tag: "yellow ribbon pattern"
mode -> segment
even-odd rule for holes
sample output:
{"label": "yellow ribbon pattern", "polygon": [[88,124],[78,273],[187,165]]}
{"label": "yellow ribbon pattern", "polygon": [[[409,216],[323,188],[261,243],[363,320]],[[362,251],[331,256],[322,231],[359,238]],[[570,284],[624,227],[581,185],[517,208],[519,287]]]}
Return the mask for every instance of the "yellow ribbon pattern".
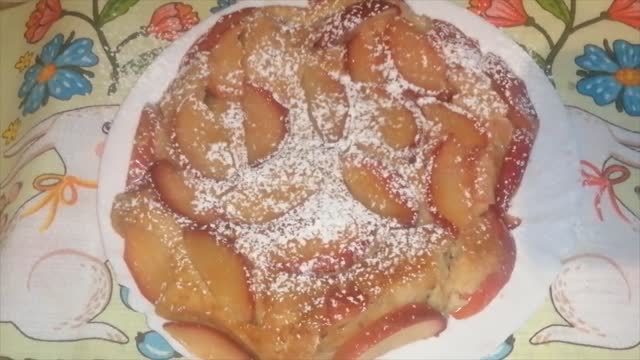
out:
{"label": "yellow ribbon pattern", "polygon": [[72,206],[78,201],[78,191],[77,187],[81,187],[91,189],[97,189],[97,184],[95,181],[85,180],[69,175],[47,174],[43,174],[36,177],[33,182],[33,187],[42,193],[45,193],[44,197],[37,203],[25,211],[20,218],[24,218],[34,214],[49,204],[49,212],[43,224],[39,229],[42,232],[46,231],[55,219],[59,206],[64,205]]}

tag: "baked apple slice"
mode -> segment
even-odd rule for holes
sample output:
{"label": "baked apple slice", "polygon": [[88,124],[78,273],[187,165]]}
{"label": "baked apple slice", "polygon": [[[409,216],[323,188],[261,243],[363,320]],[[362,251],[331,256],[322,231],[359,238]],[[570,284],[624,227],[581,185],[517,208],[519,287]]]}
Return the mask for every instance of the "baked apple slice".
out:
{"label": "baked apple slice", "polygon": [[302,60],[302,55],[299,44],[302,40],[296,37],[298,32],[285,31],[282,25],[275,19],[264,14],[253,19],[251,23],[247,24],[245,31],[240,36],[244,49],[245,55],[242,62],[244,69],[246,81],[258,88],[262,88],[272,93],[274,98],[283,103],[291,99],[294,94],[294,86],[299,80],[299,67]]}
{"label": "baked apple slice", "polygon": [[334,359],[373,359],[389,351],[409,343],[439,335],[447,327],[447,320],[438,312],[429,307],[426,303],[413,303],[402,306],[367,324],[355,335],[345,341],[338,349],[334,355]]}
{"label": "baked apple slice", "polygon": [[179,74],[171,83],[160,101],[159,106],[164,119],[168,122],[173,120],[179,106],[183,103],[186,98],[192,97],[199,100],[203,99],[205,95],[209,70],[206,57],[192,59],[189,65],[180,70]]}
{"label": "baked apple slice", "polygon": [[496,189],[498,174],[499,176],[498,166],[495,161],[495,157],[489,149],[482,151],[476,155],[471,169],[473,181],[472,182],[472,192],[473,204],[470,212],[475,216],[482,214],[491,206],[496,204]]}
{"label": "baked apple slice", "polygon": [[452,66],[447,75],[449,83],[454,93],[449,101],[458,108],[463,110],[476,119],[488,122],[493,119],[506,117],[508,110],[507,105],[491,87],[491,81],[486,75],[471,68],[458,66]]}
{"label": "baked apple slice", "polygon": [[119,195],[117,201],[119,205],[112,210],[112,223],[117,232],[125,239],[124,259],[138,287],[145,298],[154,304],[159,299],[166,282],[172,278],[172,269],[173,257],[171,253],[171,244],[182,240],[182,230],[171,214],[163,209],[155,200],[152,191],[148,190]]}
{"label": "baked apple slice", "polygon": [[287,122],[288,110],[274,99],[272,95],[269,91],[248,84],[244,86],[244,91],[242,99],[242,107],[246,116],[243,124],[248,161],[250,165],[256,165],[263,161],[276,151],[284,139],[287,132]]}
{"label": "baked apple slice", "polygon": [[133,224],[126,227],[123,234],[125,241],[124,260],[130,270],[135,281],[143,296],[152,303],[155,303],[161,295],[163,287],[166,281],[171,278],[172,271],[170,266],[172,259],[171,253],[169,248],[159,240],[159,235],[153,225],[149,228],[150,223],[146,224]]}
{"label": "baked apple slice", "polygon": [[160,199],[170,208],[177,213],[201,224],[208,224],[222,217],[222,215],[215,209],[198,210],[196,205],[196,189],[189,184],[183,170],[175,167],[169,162],[165,160],[161,160],[155,164],[151,169],[151,175],[153,183],[160,196]]}
{"label": "baked apple slice", "polygon": [[181,66],[181,68],[189,65],[192,60],[201,53],[211,51],[218,43],[223,34],[227,32],[231,29],[238,26],[249,16],[255,12],[256,8],[252,7],[248,7],[239,10],[227,15],[221,17],[209,31],[209,32],[198,40],[187,53],[184,57]]}
{"label": "baked apple slice", "polygon": [[161,297],[157,301],[155,309],[157,314],[162,317],[174,321],[205,321],[210,320],[215,322],[222,321],[223,318],[217,313],[218,309],[214,307],[210,291],[190,260],[186,257],[186,253],[183,242],[177,245],[174,257],[179,265],[174,270],[173,278],[169,281],[163,289]]}
{"label": "baked apple slice", "polygon": [[514,127],[508,118],[504,117],[495,117],[490,119],[487,125],[488,132],[491,134],[490,141],[490,146],[491,146],[496,164],[500,167],[508,147],[509,147],[514,131]]}
{"label": "baked apple slice", "polygon": [[163,328],[174,338],[191,353],[202,359],[209,360],[227,359],[230,360],[249,360],[253,358],[242,346],[222,332],[218,330],[198,324],[192,323],[183,323],[174,322],[164,324]]}
{"label": "baked apple slice", "polygon": [[334,47],[323,49],[319,49],[315,50],[313,54],[318,58],[319,66],[328,73],[332,75],[332,76],[336,76],[344,74],[346,70],[346,48],[343,46],[339,47]]}
{"label": "baked apple slice", "polygon": [[371,0],[369,1],[362,1],[349,5],[341,11],[331,16],[324,20],[317,31],[318,37],[314,43],[314,47],[319,48],[323,48],[343,44],[358,26],[367,19],[386,11],[391,11],[399,14],[400,10],[396,5],[384,0]]}
{"label": "baked apple slice", "polygon": [[435,216],[448,222],[457,228],[463,228],[473,220],[472,209],[474,205],[473,200],[473,162],[466,147],[462,146],[454,137],[450,137],[441,144],[436,153],[431,173],[429,188],[430,203],[435,207]]}
{"label": "baked apple slice", "polygon": [[384,142],[392,148],[398,150],[415,145],[418,133],[418,128],[413,113],[403,105],[390,99],[387,99],[388,104],[381,104],[377,110],[381,119],[379,130],[382,135]]}
{"label": "baked apple slice", "polygon": [[161,114],[159,109],[155,105],[147,104],[142,111],[134,139],[134,146],[129,164],[129,169],[127,181],[127,190],[134,190],[136,186],[140,185],[152,164],[155,162],[155,138],[156,130],[160,125]]}
{"label": "baked apple slice", "polygon": [[466,249],[462,256],[455,258],[450,267],[450,272],[448,281],[463,300],[464,304],[459,308],[452,312],[452,316],[458,319],[467,318],[481,311],[494,299],[510,278],[515,264],[516,255],[515,242],[506,226],[500,218],[496,210],[492,208],[480,218],[459,234],[457,242]]}
{"label": "baked apple slice", "polygon": [[287,61],[287,53],[283,51],[284,41],[280,26],[276,19],[263,14],[254,18],[245,28],[239,37],[245,53],[242,62],[245,75],[245,82],[250,83],[259,88],[264,88],[273,93],[277,86],[276,96],[284,95],[280,91],[282,87],[286,87],[286,79],[279,79],[280,72]]}
{"label": "baked apple slice", "polygon": [[516,129],[525,129],[536,135],[539,124],[539,120],[534,107],[530,100],[525,83],[517,76],[511,70],[504,60],[494,54],[490,53],[484,56],[482,66],[484,73],[491,78],[492,86],[493,90],[497,92],[500,97],[508,106],[508,112],[507,116]]}
{"label": "baked apple slice", "polygon": [[319,66],[308,65],[303,67],[301,80],[301,84],[308,104],[309,116],[316,130],[324,141],[329,142],[335,142],[342,138],[346,120],[348,115],[349,105],[345,88],[340,82],[334,79],[323,69]]}
{"label": "baked apple slice", "polygon": [[394,7],[368,19],[361,24],[355,31],[355,33],[347,45],[347,67],[352,79],[358,82],[378,84],[382,83],[384,79],[384,67],[386,59],[385,53],[386,49],[384,38],[385,29],[387,25],[398,13],[398,9]]}
{"label": "baked apple slice", "polygon": [[470,150],[485,147],[487,144],[487,138],[476,126],[476,120],[475,120],[460,112],[453,110],[446,105],[441,103],[433,103],[422,106],[421,110],[427,119],[441,125],[441,131],[442,135],[450,135],[454,137],[460,145]]}
{"label": "baked apple slice", "polygon": [[190,165],[204,176],[213,178],[217,180],[222,180],[229,176],[234,167],[233,158],[229,150],[228,143],[230,136],[229,131],[224,128],[224,114],[230,105],[223,99],[211,98],[209,107],[200,101],[190,97],[183,102],[177,112],[175,122],[175,140],[183,154],[189,161]]}
{"label": "baked apple slice", "polygon": [[209,288],[216,306],[221,309],[227,319],[232,319],[239,322],[250,322],[254,316],[254,299],[249,287],[247,276],[247,263],[243,257],[221,239],[216,238],[204,231],[184,231],[184,241],[188,256],[196,269]]}
{"label": "baked apple slice", "polygon": [[448,44],[454,45],[456,49],[460,49],[463,54],[467,54],[471,58],[481,58],[482,54],[478,41],[468,36],[458,28],[449,22],[437,19],[431,19],[431,28],[428,35],[434,46],[441,48]]}
{"label": "baked apple slice", "polygon": [[410,226],[414,224],[416,220],[417,212],[409,203],[409,202],[400,192],[399,188],[402,184],[398,176],[394,174],[389,170],[384,168],[382,164],[370,159],[358,159],[352,156],[348,156],[342,159],[342,173],[344,182],[354,198],[361,203],[371,211],[383,217],[393,219],[405,226]]}
{"label": "baked apple slice", "polygon": [[426,34],[419,31],[417,27],[403,17],[395,17],[388,25],[385,33],[388,46],[395,65],[402,77],[409,82],[432,93],[442,93],[448,90],[446,71],[446,64],[439,52],[432,46]]}
{"label": "baked apple slice", "polygon": [[254,224],[265,223],[277,219],[306,201],[314,192],[314,188],[298,183],[288,183],[276,180],[269,184],[262,183],[256,184],[242,184],[235,189],[224,196],[221,202],[225,208],[225,212],[232,219],[244,223]]}
{"label": "baked apple slice", "polygon": [[239,37],[243,29],[240,25],[231,28],[221,35],[218,42],[212,49],[208,59],[208,63],[210,71],[207,87],[210,93],[216,96],[224,98],[238,100],[242,95],[244,79],[244,69],[242,63],[244,55],[244,49]]}
{"label": "baked apple slice", "polygon": [[[485,138],[476,138],[480,142],[460,141],[464,137],[456,137],[454,132],[449,135],[436,151],[430,179],[429,190],[430,202],[435,208],[436,217],[447,220],[450,224],[459,229],[465,227],[475,218],[484,212],[496,202],[496,188],[498,173],[498,169],[492,149],[483,145]],[[458,119],[458,124],[462,123],[463,119]]]}
{"label": "baked apple slice", "polygon": [[534,141],[535,135],[529,129],[521,128],[515,130],[508,147],[498,176],[496,187],[496,202],[501,213],[506,214],[510,206],[511,201],[522,181],[527,166]]}

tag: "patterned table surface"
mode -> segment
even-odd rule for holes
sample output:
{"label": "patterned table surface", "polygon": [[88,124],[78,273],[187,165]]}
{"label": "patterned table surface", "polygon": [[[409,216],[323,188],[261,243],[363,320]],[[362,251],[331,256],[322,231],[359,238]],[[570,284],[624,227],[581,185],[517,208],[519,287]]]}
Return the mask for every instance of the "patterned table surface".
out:
{"label": "patterned table surface", "polygon": [[[103,255],[94,211],[98,161],[113,115],[142,71],[177,35],[235,0],[187,0],[173,3],[166,0],[38,0],[0,12],[0,294],[0,359],[169,359],[179,356],[161,336],[147,327],[142,315],[127,307],[127,289],[117,284]],[[589,204],[579,211],[586,221],[575,254],[565,260],[561,273],[552,286],[546,302],[519,331],[511,335],[488,359],[640,359],[640,146],[640,0],[455,0],[499,27],[525,48],[551,78],[568,109],[568,118],[559,113],[558,121],[572,121],[580,148],[584,195]]]}

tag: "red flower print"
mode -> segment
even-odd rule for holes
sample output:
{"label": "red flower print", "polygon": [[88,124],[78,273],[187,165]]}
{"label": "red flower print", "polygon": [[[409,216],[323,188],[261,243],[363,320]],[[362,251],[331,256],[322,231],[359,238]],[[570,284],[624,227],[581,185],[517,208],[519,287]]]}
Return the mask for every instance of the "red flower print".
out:
{"label": "red flower print", "polygon": [[607,11],[609,19],[623,23],[632,27],[636,29],[640,29],[640,0],[614,0]]}
{"label": "red flower print", "polygon": [[191,6],[183,3],[173,2],[161,6],[154,11],[149,24],[145,30],[150,34],[152,34],[158,38],[171,41],[175,40],[180,34],[190,29],[200,21],[197,12],[194,12]]}
{"label": "red flower print", "polygon": [[512,27],[524,25],[527,21],[529,17],[524,8],[523,4],[523,0],[469,0],[469,10],[481,16],[493,24],[500,27]]}
{"label": "red flower print", "polygon": [[604,198],[608,197],[614,211],[617,216],[625,222],[629,223],[629,219],[623,213],[618,203],[619,201],[616,196],[614,190],[614,185],[622,183],[630,178],[630,172],[628,168],[620,165],[611,165],[601,170],[593,164],[587,161],[583,160],[580,162],[583,167],[581,171],[583,179],[582,184],[585,187],[593,187],[597,188],[594,200],[594,206],[599,220],[604,222],[601,203]]}
{"label": "red flower print", "polygon": [[62,11],[60,0],[38,0],[35,10],[31,13],[26,25],[26,29],[24,36],[28,43],[35,43],[42,39],[52,25],[54,23],[61,17]]}

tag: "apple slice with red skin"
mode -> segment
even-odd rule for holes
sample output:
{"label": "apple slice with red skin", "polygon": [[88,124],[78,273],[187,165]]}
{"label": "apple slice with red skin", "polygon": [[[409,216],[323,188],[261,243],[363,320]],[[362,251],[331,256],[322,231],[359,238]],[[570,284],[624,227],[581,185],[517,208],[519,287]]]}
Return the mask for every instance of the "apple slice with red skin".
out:
{"label": "apple slice with red skin", "polygon": [[235,100],[239,99],[242,95],[244,79],[244,70],[242,62],[244,55],[244,49],[239,37],[243,29],[239,26],[231,28],[221,35],[217,43],[212,49],[209,55],[208,61],[210,72],[207,88],[212,95],[220,97]]}
{"label": "apple slice with red skin", "polygon": [[426,303],[411,303],[394,310],[362,327],[357,334],[346,340],[338,349],[333,358],[337,360],[358,359],[373,359],[389,351],[406,344],[438,335],[446,329],[447,321],[442,314],[429,307]]}
{"label": "apple slice with red skin", "polygon": [[413,146],[416,142],[418,134],[418,127],[413,114],[408,108],[399,102],[393,99],[387,94],[381,91],[377,91],[377,94],[380,99],[377,109],[376,109],[381,120],[378,128],[385,143],[393,149],[398,150]]}
{"label": "apple slice with red skin", "polygon": [[440,54],[432,45],[427,35],[419,31],[417,27],[403,17],[396,17],[388,23],[385,33],[385,39],[396,67],[404,79],[413,84],[429,92],[438,94],[448,91],[447,76],[447,66],[444,60]]}
{"label": "apple slice with red skin", "polygon": [[188,257],[209,288],[215,303],[225,313],[225,318],[240,322],[248,322],[252,320],[255,312],[254,299],[249,287],[247,276],[248,262],[222,239],[217,239],[206,231],[184,231],[184,241]]}
{"label": "apple slice with red skin", "polygon": [[369,1],[363,1],[349,5],[340,12],[328,17],[320,26],[317,32],[319,34],[317,39],[314,43],[314,47],[319,48],[323,48],[343,44],[358,26],[367,19],[386,11],[391,10],[399,14],[400,10],[397,6],[387,1],[381,0],[371,0]]}
{"label": "apple slice with red skin", "polygon": [[330,324],[340,323],[361,313],[366,309],[368,302],[368,295],[364,292],[360,290],[354,282],[349,282],[343,286],[333,285],[326,291],[324,304],[326,311],[326,315]]}
{"label": "apple slice with red skin", "polygon": [[431,23],[432,25],[430,30],[427,34],[434,46],[439,49],[442,49],[445,44],[450,44],[454,45],[459,49],[463,49],[464,53],[469,53],[471,57],[475,57],[480,58],[482,55],[478,41],[468,36],[454,25],[446,21],[436,19],[432,19]]}
{"label": "apple slice with red skin", "polygon": [[499,57],[491,53],[484,55],[482,66],[484,73],[491,78],[493,90],[497,92],[503,101],[507,104],[509,108],[507,116],[516,129],[526,129],[535,135],[539,126],[539,120],[534,107],[529,98],[525,83],[519,77],[514,74],[506,63]]}
{"label": "apple slice with red skin", "polygon": [[384,78],[384,73],[382,68],[386,60],[385,55],[384,33],[388,23],[399,14],[398,8],[391,8],[383,12],[366,20],[356,29],[354,34],[347,45],[347,68],[353,80],[358,82],[379,84],[383,82]]}
{"label": "apple slice with red skin", "polygon": [[288,110],[274,99],[271,93],[266,90],[246,83],[244,90],[242,100],[242,107],[245,113],[245,120],[243,124],[248,161],[250,165],[257,165],[276,151],[284,139],[287,132],[287,122]]}
{"label": "apple slice with red skin", "polygon": [[491,78],[493,88],[508,106],[507,118],[511,121],[514,129],[510,142],[506,150],[501,168],[496,190],[497,204],[500,211],[504,218],[510,220],[510,224],[517,226],[518,221],[508,217],[507,212],[511,201],[522,181],[539,126],[539,119],[535,109],[529,98],[526,86],[522,80],[514,74],[507,64],[499,57],[491,53],[485,55],[483,59],[483,72]]}
{"label": "apple slice with red skin", "polygon": [[342,159],[342,169],[343,179],[352,196],[371,211],[383,217],[394,219],[400,224],[404,226],[410,226],[414,225],[417,217],[417,211],[411,207],[406,199],[396,190],[393,187],[398,185],[400,181],[397,175],[384,168],[382,164],[374,160],[368,159],[361,159],[351,156],[347,156]]}
{"label": "apple slice with red skin", "polygon": [[518,189],[522,181],[529,159],[534,142],[535,136],[530,130],[521,128],[514,131],[511,141],[507,149],[498,177],[496,187],[496,203],[501,213],[506,214],[510,206],[511,201]]}
{"label": "apple slice with red skin", "polygon": [[221,316],[217,316],[219,311],[214,306],[209,289],[198,272],[197,272],[192,263],[186,256],[184,243],[180,242],[176,247],[175,253],[173,256],[179,266],[175,266],[172,281],[168,282],[163,289],[162,294],[155,305],[155,310],[157,314],[163,318],[175,321],[194,321],[199,322],[211,320],[215,322],[220,321]]}
{"label": "apple slice with red skin", "polygon": [[175,117],[177,110],[186,98],[192,97],[200,100],[204,98],[206,92],[207,78],[209,71],[206,58],[198,58],[193,60],[190,64],[180,71],[175,79],[171,83],[163,95],[158,105],[162,114],[164,119],[168,122],[172,122]]}
{"label": "apple slice with red skin", "polygon": [[169,248],[160,241],[157,235],[141,224],[133,224],[126,226],[123,235],[125,241],[124,260],[130,270],[135,281],[143,296],[148,300],[153,303],[157,301],[162,293],[163,286],[166,281],[171,278],[172,271],[170,266],[172,258]]}
{"label": "apple slice with red skin", "polygon": [[155,136],[156,130],[160,124],[160,120],[162,115],[156,105],[146,104],[142,111],[134,139],[134,146],[129,164],[128,178],[126,184],[128,190],[134,190],[141,182],[155,161]]}
{"label": "apple slice with red skin", "polygon": [[180,68],[186,66],[199,54],[203,52],[211,51],[218,42],[224,33],[233,28],[241,24],[243,20],[254,13],[257,8],[253,7],[245,8],[224,16],[219,19],[213,27],[192,46],[184,56]]}
{"label": "apple slice with red skin", "polygon": [[349,107],[346,91],[343,85],[338,81],[334,79],[323,69],[319,66],[307,65],[302,68],[301,84],[308,104],[309,116],[316,130],[325,142],[335,142],[342,138]]}
{"label": "apple slice with red skin", "polygon": [[476,171],[477,158],[480,154],[478,149],[470,149],[459,142],[456,137],[449,136],[436,150],[434,162],[429,183],[428,197],[431,205],[435,206],[434,218],[447,220],[441,224],[449,228],[451,224],[458,229],[463,228],[470,223],[477,214],[473,212],[474,206],[475,181],[477,176]]}
{"label": "apple slice with red skin", "polygon": [[232,219],[238,222],[253,224],[267,223],[280,217],[305,202],[315,191],[312,186],[307,186],[304,184],[289,183],[279,180],[275,180],[268,187],[264,184],[242,184],[232,191],[228,193],[223,197],[221,202],[224,204],[225,212]]}
{"label": "apple slice with red skin", "polygon": [[180,323],[175,322],[163,324],[163,328],[192,354],[202,359],[209,360],[216,360],[220,359],[231,360],[249,360],[254,357],[239,344],[224,333],[213,328],[198,324],[192,323]]}
{"label": "apple slice with red skin", "polygon": [[470,212],[475,216],[482,214],[492,205],[496,203],[495,191],[496,191],[497,178],[499,174],[498,166],[495,161],[495,156],[492,151],[486,149],[479,152],[474,158],[474,162],[470,171],[473,179],[472,186],[472,192],[473,204]]}
{"label": "apple slice with red skin", "polygon": [[182,237],[182,230],[171,214],[163,209],[156,200],[152,190],[145,190],[118,195],[116,202],[118,206],[113,207],[111,217],[114,228],[125,240],[124,259],[135,281],[143,296],[153,304],[161,297],[164,284],[172,278],[172,257],[170,244],[181,241]]}
{"label": "apple slice with red skin", "polygon": [[495,243],[493,246],[499,249],[498,259],[499,263],[498,269],[487,276],[481,283],[478,289],[467,297],[466,304],[450,314],[457,319],[462,319],[470,317],[476,314],[482,310],[496,297],[499,292],[509,280],[514,268],[516,257],[516,249],[515,242],[509,230],[500,218],[496,209],[491,208],[485,214],[479,223],[479,225],[469,231],[471,235],[468,242],[477,242],[479,237]]}
{"label": "apple slice with red skin", "polygon": [[261,88],[270,92],[274,98],[284,104],[296,96],[295,92],[299,79],[299,68],[304,59],[304,52],[299,51],[302,45],[307,38],[302,31],[287,31],[278,20],[263,13],[253,18],[251,22],[246,25],[240,37],[244,50],[244,56],[242,61],[246,82],[257,88]]}
{"label": "apple slice with red skin", "polygon": [[475,127],[475,120],[462,113],[453,110],[443,103],[433,103],[422,106],[421,110],[427,119],[433,121],[442,126],[442,134],[445,135],[449,134],[456,138],[459,144],[469,149],[480,148],[487,146],[487,138]]}
{"label": "apple slice with red skin", "polygon": [[492,149],[494,160],[497,166],[500,167],[507,149],[510,143],[514,128],[509,119],[505,117],[492,117],[487,124],[487,131],[492,135],[490,139],[490,146]]}
{"label": "apple slice with red skin", "polygon": [[177,213],[190,219],[200,224],[208,224],[224,216],[216,210],[212,209],[202,212],[196,211],[194,204],[196,197],[196,190],[188,185],[183,170],[176,167],[166,160],[161,160],[152,166],[151,171],[151,177],[155,188],[158,192],[161,200],[171,209]]}
{"label": "apple slice with red skin", "polygon": [[[230,135],[223,125],[223,115],[229,105],[225,100],[217,98],[208,101],[214,106],[208,106],[204,103],[189,96],[178,109],[175,120],[175,140],[181,151],[189,161],[190,165],[204,176],[219,180],[226,179],[234,165],[231,155],[227,150],[225,154],[219,154],[226,150]],[[210,156],[210,147],[215,144],[222,145],[214,158]],[[224,157],[219,155],[226,155],[227,161],[223,161]]]}

